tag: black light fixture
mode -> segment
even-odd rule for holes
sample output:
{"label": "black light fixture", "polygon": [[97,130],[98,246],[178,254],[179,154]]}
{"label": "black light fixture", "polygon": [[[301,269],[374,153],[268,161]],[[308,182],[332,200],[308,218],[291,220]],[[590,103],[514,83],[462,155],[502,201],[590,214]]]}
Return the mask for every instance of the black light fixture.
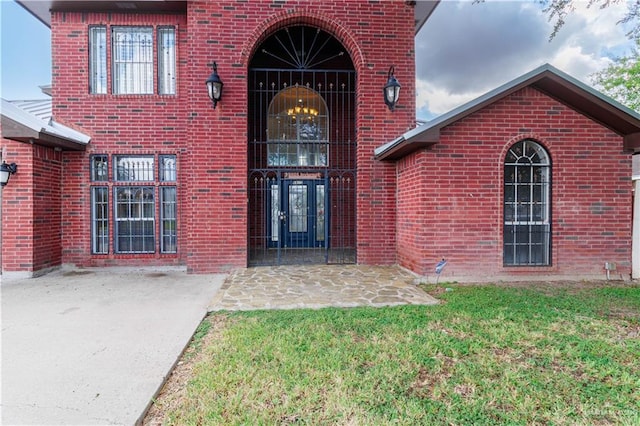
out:
{"label": "black light fixture", "polygon": [[397,80],[394,75],[395,68],[392,65],[389,69],[387,82],[383,89],[384,95],[384,99],[385,103],[392,112],[396,105],[399,98],[399,94],[401,86]]}
{"label": "black light fixture", "polygon": [[212,66],[213,66],[213,72],[206,81],[208,92],[209,98],[212,100],[214,109],[216,108],[217,104],[221,99],[223,87],[223,83],[220,78],[217,72],[217,65],[215,61]]}
{"label": "black light fixture", "polygon": [[8,164],[4,161],[3,162],[0,166],[0,186],[4,187],[5,186],[6,186],[9,180],[10,176],[11,175],[16,173],[17,171],[17,167],[16,163],[12,163]]}

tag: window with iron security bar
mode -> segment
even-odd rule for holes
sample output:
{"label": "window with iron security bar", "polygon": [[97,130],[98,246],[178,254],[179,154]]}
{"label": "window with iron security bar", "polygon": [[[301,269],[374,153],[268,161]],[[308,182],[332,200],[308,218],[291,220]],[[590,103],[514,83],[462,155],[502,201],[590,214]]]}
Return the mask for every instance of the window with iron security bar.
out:
{"label": "window with iron security bar", "polygon": [[276,166],[328,166],[328,150],[329,124],[326,104],[319,93],[307,87],[297,85],[286,87],[277,94],[271,102],[268,112],[267,135],[267,165],[271,167]]}
{"label": "window with iron security bar", "polygon": [[133,156],[127,155],[123,156],[117,155],[114,158],[114,180],[121,182],[136,181],[154,181],[154,164],[155,160],[154,156]]}
{"label": "window with iron security bar", "polygon": [[91,191],[91,197],[92,209],[91,213],[92,219],[92,254],[109,254],[109,245],[108,196],[108,187],[93,187]]}
{"label": "window with iron security bar", "polygon": [[157,94],[168,95],[176,94],[176,48],[175,27],[170,26],[162,27],[157,27],[154,51],[154,27],[118,26],[110,27],[110,38],[107,37],[107,26],[91,26],[89,30],[89,92],[93,94],[107,94],[108,63],[107,46],[111,46],[111,93],[116,94],[154,94],[154,78],[156,71],[154,60],[157,54]]}
{"label": "window with iron security bar", "polygon": [[115,213],[115,253],[155,253],[155,199],[153,187],[134,186],[130,187],[114,187]]}
{"label": "window with iron security bar", "polygon": [[153,29],[149,27],[112,27],[112,40],[113,94],[153,94]]}
{"label": "window with iron security bar", "polygon": [[93,155],[90,157],[91,165],[91,180],[95,182],[101,182],[108,181],[108,155]]}
{"label": "window with iron security bar", "polygon": [[171,27],[160,27],[157,32],[158,54],[158,93],[167,95],[170,94],[176,94],[176,57],[175,34],[175,28]]}
{"label": "window with iron security bar", "polygon": [[515,144],[509,149],[505,160],[504,179],[504,266],[550,266],[551,240],[550,209],[551,169],[550,159],[545,149],[535,141],[529,140],[524,140]]}
{"label": "window with iron security bar", "polygon": [[159,163],[160,167],[159,172],[159,180],[163,182],[176,182],[176,155],[159,155]]}
{"label": "window with iron security bar", "polygon": [[[111,187],[114,191],[113,204],[113,253],[152,253],[156,251],[156,243],[159,239],[160,253],[177,253],[177,189],[172,183],[177,181],[176,155],[158,155],[157,159],[152,155],[112,155],[114,168],[112,181],[108,179],[108,167],[109,155],[91,155],[91,180],[95,182],[104,182],[105,186],[96,186],[91,189],[92,217],[92,254],[109,254],[109,207],[108,192]],[[156,221],[156,211],[159,212],[160,221]],[[159,165],[156,178],[155,164]],[[121,185],[124,181],[130,185]]]}
{"label": "window with iron security bar", "polygon": [[89,87],[90,93],[97,94],[107,94],[107,47],[106,26],[94,26],[89,28]]}
{"label": "window with iron security bar", "polygon": [[176,187],[160,187],[161,205],[161,233],[161,253],[177,253],[177,212]]}

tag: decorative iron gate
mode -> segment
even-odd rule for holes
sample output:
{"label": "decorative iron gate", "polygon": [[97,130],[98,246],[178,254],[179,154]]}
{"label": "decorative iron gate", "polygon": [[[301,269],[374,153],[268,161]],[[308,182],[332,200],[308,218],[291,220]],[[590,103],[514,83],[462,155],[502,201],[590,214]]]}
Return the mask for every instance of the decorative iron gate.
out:
{"label": "decorative iron gate", "polygon": [[[351,60],[338,50],[341,46],[328,34],[312,27],[290,27],[279,31],[264,42],[249,71],[249,159],[248,187],[249,203],[249,265],[269,265],[315,263],[356,263],[356,153],[355,130],[355,74]],[[269,68],[272,63],[290,66],[281,68]],[[331,69],[322,68],[322,64],[332,65]]]}

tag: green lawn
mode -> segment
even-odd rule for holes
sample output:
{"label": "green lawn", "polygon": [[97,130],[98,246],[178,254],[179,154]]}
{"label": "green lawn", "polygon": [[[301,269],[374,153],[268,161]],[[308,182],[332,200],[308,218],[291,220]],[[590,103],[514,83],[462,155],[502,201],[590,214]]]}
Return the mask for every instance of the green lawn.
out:
{"label": "green lawn", "polygon": [[454,289],[437,295],[444,302],[439,306],[275,311],[211,315],[206,319],[185,360],[193,363],[184,391],[163,396],[158,402],[166,424],[324,424],[328,425],[433,424],[473,425],[492,424],[640,424],[640,287],[532,287],[466,286],[448,285]]}

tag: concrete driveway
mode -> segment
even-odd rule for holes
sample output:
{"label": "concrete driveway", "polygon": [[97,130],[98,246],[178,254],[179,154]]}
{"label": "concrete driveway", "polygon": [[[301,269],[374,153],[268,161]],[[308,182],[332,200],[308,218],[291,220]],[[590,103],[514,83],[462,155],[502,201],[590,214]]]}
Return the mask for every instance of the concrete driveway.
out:
{"label": "concrete driveway", "polygon": [[81,270],[61,270],[38,278],[9,282],[5,280],[0,288],[2,313],[1,366],[1,424],[108,425],[112,424],[133,425],[138,421],[206,313],[208,304],[222,285],[225,275],[190,275],[178,270],[85,269]]}

